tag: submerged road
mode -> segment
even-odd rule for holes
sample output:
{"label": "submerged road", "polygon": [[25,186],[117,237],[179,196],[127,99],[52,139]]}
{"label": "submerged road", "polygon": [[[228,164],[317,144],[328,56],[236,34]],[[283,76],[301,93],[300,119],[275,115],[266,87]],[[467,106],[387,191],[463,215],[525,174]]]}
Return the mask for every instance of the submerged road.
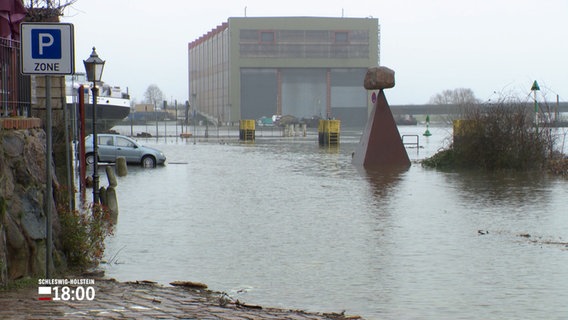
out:
{"label": "submerged road", "polygon": [[123,283],[112,280],[103,280],[97,279],[94,286],[96,291],[94,300],[88,301],[45,301],[39,300],[38,287],[34,286],[0,293],[0,319],[157,319],[270,319],[274,320],[278,319],[287,320],[362,319],[357,316],[349,316],[339,313],[314,313],[297,310],[288,310],[272,308],[266,308],[241,302],[232,299],[223,293],[200,289],[192,289],[180,287],[167,287],[148,282]]}

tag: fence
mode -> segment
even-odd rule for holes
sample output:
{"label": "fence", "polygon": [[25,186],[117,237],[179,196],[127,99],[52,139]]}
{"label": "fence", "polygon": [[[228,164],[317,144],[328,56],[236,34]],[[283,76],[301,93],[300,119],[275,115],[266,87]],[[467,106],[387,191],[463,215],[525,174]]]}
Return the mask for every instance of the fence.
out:
{"label": "fence", "polygon": [[31,83],[30,76],[20,74],[20,42],[4,38],[0,38],[0,117],[21,116],[29,116],[31,113]]}

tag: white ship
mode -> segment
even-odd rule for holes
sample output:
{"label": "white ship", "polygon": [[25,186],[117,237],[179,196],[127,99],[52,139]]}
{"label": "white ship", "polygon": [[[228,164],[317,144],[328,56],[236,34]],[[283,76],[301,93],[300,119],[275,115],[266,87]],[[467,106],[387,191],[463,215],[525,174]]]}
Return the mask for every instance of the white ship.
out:
{"label": "white ship", "polygon": [[[105,132],[130,115],[131,103],[128,92],[123,92],[120,87],[108,85],[104,83],[99,87],[99,93],[97,99],[97,132]],[[79,87],[83,85],[84,96],[85,100],[85,113],[86,133],[92,132],[92,104],[93,100],[91,88],[92,83],[88,82],[85,74],[80,73],[72,76],[66,76],[66,101],[69,106],[74,107],[78,110],[79,100]],[[78,122],[79,113],[77,110],[77,120]]]}

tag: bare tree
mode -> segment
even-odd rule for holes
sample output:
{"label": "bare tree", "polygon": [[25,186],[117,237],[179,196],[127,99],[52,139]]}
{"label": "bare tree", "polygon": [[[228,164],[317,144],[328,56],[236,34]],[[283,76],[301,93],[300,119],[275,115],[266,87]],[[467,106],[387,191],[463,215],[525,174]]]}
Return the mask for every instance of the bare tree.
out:
{"label": "bare tree", "polygon": [[468,88],[458,88],[451,90],[445,90],[433,96],[430,100],[430,104],[453,105],[459,106],[475,104],[479,103],[479,100],[475,96],[472,90]]}
{"label": "bare tree", "polygon": [[150,84],[152,85],[149,85],[144,94],[145,102],[149,104],[152,104],[156,106],[164,100],[164,94],[159,87],[155,84]]}
{"label": "bare tree", "polygon": [[66,7],[76,2],[78,0],[24,0],[23,2],[26,8],[54,8],[63,10]]}
{"label": "bare tree", "polygon": [[59,17],[63,15],[63,10],[67,7],[75,3],[78,0],[23,0],[22,2],[28,11],[28,16],[27,21],[32,22],[42,22],[53,21],[57,21]]}

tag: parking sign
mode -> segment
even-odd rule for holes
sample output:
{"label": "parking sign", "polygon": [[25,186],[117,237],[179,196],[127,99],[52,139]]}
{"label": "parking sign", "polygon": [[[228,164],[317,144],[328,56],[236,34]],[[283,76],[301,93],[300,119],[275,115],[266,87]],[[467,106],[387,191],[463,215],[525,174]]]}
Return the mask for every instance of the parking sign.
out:
{"label": "parking sign", "polygon": [[74,38],[73,25],[60,23],[21,23],[21,72],[24,74],[58,74],[62,75],[74,73]]}

